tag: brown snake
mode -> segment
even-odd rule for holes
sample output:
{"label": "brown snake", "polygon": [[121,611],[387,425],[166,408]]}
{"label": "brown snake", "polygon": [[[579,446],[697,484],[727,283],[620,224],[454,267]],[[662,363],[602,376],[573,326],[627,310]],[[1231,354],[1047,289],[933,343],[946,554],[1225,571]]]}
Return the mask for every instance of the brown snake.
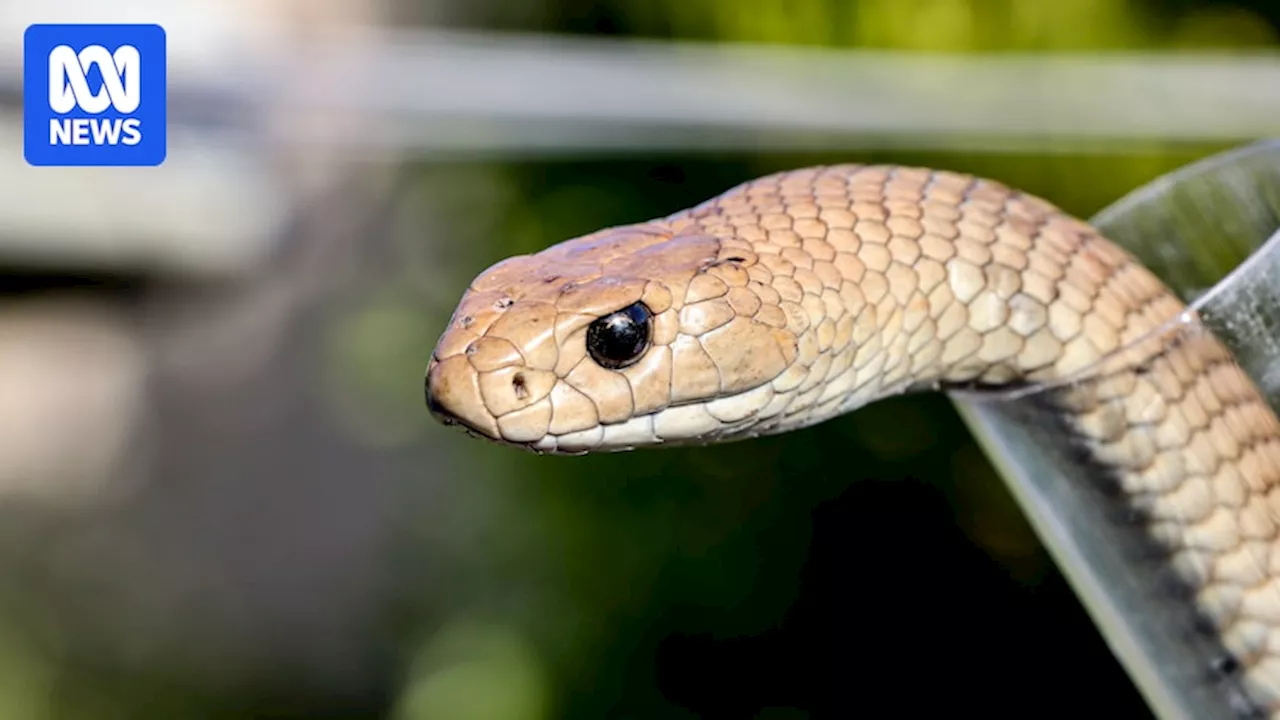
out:
{"label": "brown snake", "polygon": [[1164,553],[1224,653],[1243,693],[1242,714],[1280,716],[1280,422],[1223,345],[1205,331],[1170,342],[1159,330],[1182,315],[1186,307],[1147,269],[1088,225],[1040,199],[970,175],[907,167],[839,165],[774,174],[742,185],[696,207],[649,223],[607,229],[499,263],[476,277],[435,349],[427,371],[427,401],[435,415],[483,437],[541,452],[576,453],[666,444],[706,443],[782,432],[816,423],[890,395],[926,389],[997,389],[1043,385],[1070,443],[1116,486]]}

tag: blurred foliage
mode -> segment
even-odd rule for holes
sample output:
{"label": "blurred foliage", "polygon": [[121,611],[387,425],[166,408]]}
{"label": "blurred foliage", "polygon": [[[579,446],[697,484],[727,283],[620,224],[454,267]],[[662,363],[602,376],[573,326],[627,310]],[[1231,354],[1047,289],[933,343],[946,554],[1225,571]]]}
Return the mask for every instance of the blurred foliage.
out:
{"label": "blurred foliage", "polygon": [[[1251,2],[1219,2],[1140,0],[1063,0],[1056,2],[1025,2],[1021,0],[763,0],[689,2],[685,0],[624,0],[602,3],[568,0],[546,6],[542,17],[551,29],[680,38],[936,52],[1128,50],[1143,48],[1254,48],[1271,46],[1276,38],[1274,5],[1262,0]],[[497,10],[499,19],[507,10]]]}
{"label": "blurred foliage", "polygon": [[546,716],[548,687],[533,652],[521,638],[513,635],[510,628],[458,623],[440,631],[414,664],[408,693],[402,699],[394,714],[395,720],[429,720],[433,718],[508,718],[512,720],[540,720]]}

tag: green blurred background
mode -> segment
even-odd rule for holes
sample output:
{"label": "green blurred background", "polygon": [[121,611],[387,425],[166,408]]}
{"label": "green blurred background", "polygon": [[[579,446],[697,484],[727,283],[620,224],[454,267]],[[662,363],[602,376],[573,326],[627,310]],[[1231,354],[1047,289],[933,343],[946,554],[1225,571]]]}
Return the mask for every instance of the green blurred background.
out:
{"label": "green blurred background", "polygon": [[[433,423],[422,404],[421,377],[432,346],[470,278],[492,262],[606,226],[664,216],[759,174],[817,163],[851,161],[919,164],[983,174],[1046,197],[1086,218],[1133,188],[1234,142],[1136,139],[1099,150],[1046,136],[1012,150],[864,145],[856,150],[640,151],[510,156],[494,153],[398,162],[375,173],[362,169],[304,198],[262,266],[243,277],[205,281],[156,272],[6,263],[5,305],[17,312],[70,298],[120,321],[143,358],[139,420],[105,475],[112,492],[71,504],[9,493],[0,510],[0,718],[359,718],[430,719],[903,717],[964,710],[991,717],[1146,716],[1148,712],[946,399],[934,395],[896,399],[802,432],[721,447],[571,458],[536,457],[475,441]],[[407,0],[383,9],[389,25],[955,53],[1131,51],[1251,53],[1273,62],[1280,8],[1269,2],[1190,0],[522,0],[416,4]]]}

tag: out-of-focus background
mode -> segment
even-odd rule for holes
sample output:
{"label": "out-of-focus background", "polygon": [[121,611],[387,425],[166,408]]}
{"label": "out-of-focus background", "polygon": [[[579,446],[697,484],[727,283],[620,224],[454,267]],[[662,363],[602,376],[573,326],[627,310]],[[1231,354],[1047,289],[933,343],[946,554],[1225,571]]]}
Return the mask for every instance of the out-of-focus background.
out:
{"label": "out-of-focus background", "polygon": [[[605,226],[669,214],[764,172],[838,160],[916,163],[992,175],[1086,216],[1157,175],[1229,146],[1280,133],[1280,7],[1263,0],[124,0],[6,0],[0,10],[0,719],[308,718],[479,719],[913,716],[960,709],[992,716],[1144,716],[1148,712],[947,402],[939,397],[900,398],[803,432],[726,447],[545,459],[478,442],[433,423],[422,404],[421,377],[433,343],[470,278],[492,262]],[[169,31],[169,160],[159,169],[30,169],[21,151],[21,33],[29,22],[158,21]]]}

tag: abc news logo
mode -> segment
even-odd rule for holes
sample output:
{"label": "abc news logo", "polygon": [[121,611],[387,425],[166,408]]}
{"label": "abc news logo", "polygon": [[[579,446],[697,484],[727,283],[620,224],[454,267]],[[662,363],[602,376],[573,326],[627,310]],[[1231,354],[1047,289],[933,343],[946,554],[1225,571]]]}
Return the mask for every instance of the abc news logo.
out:
{"label": "abc news logo", "polygon": [[23,38],[23,90],[24,158],[33,166],[59,167],[76,166],[159,166],[167,156],[167,40],[164,28],[155,24],[35,24],[28,27]]}
{"label": "abc news logo", "polygon": [[[135,112],[141,101],[141,58],[138,49],[131,45],[120,45],[113,54],[101,45],[88,45],[78,53],[68,45],[59,45],[48,54],[49,76],[48,100],[50,109],[55,113],[65,115],[77,109],[96,116],[110,108],[123,115]],[[51,145],[136,145],[142,141],[142,122],[139,118],[103,117],[54,118],[49,119],[49,141]],[[95,66],[101,76],[101,86],[96,93],[90,89],[88,75]]]}

